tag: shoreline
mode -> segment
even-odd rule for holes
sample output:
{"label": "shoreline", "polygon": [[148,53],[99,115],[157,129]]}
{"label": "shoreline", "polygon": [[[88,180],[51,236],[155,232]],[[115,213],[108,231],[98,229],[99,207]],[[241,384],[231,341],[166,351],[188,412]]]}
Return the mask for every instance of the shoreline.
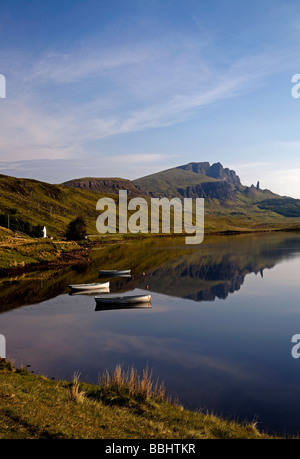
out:
{"label": "shoreline", "polygon": [[[108,237],[99,235],[88,235],[99,239],[98,240],[78,241],[65,241],[61,240],[55,241],[46,238],[46,243],[60,244],[65,245],[69,243],[77,245],[77,247],[70,250],[62,250],[59,254],[56,253],[54,258],[50,260],[31,262],[22,262],[4,268],[0,267],[0,276],[7,277],[5,276],[17,275],[38,270],[44,270],[57,269],[69,266],[82,265],[87,264],[91,261],[89,255],[91,251],[100,246],[106,246],[135,241],[139,241],[152,239],[173,238],[180,238],[184,236],[183,234],[164,234],[146,235],[142,234],[132,235],[119,235],[117,232],[116,236],[112,236]],[[300,233],[300,226],[299,228],[271,229],[243,230],[228,230],[213,232],[207,232],[204,237],[236,236],[241,235],[256,235],[270,233],[292,233]],[[33,245],[45,240],[28,239],[29,243]],[[12,249],[18,246],[13,244],[12,244]],[[0,254],[1,252],[1,244],[0,246]]]}
{"label": "shoreline", "polygon": [[111,374],[104,372],[97,385],[79,381],[79,375],[74,375],[73,381],[53,380],[41,375],[33,374],[26,368],[22,367],[15,369],[10,361],[0,357],[0,439],[96,439],[109,440],[113,439],[142,440],[167,440],[188,441],[208,439],[273,439],[281,437],[258,431],[256,422],[230,420],[202,411],[192,411],[185,408],[177,401],[172,401],[167,395],[163,384],[154,386],[147,368],[140,377],[134,368],[129,369],[125,374],[119,365]]}
{"label": "shoreline", "polygon": [[[85,263],[89,263],[89,257],[90,251],[96,248],[96,246],[100,247],[101,246],[105,246],[109,247],[109,244],[111,244],[112,248],[115,243],[117,246],[116,253],[118,254],[119,247],[122,247],[122,243],[129,242],[138,238],[132,237],[131,239],[127,238],[128,239],[122,239],[118,238],[113,240],[107,241],[98,241],[98,243],[93,243],[86,241],[83,245],[78,247],[78,249],[75,249],[69,252],[66,252],[60,255],[62,259],[61,262],[66,266],[70,265],[70,263],[77,263],[81,258]],[[9,391],[4,390],[4,386],[7,387],[8,385],[6,379],[7,375],[2,375],[0,370],[0,378],[2,378],[2,389],[0,392],[0,405],[5,411],[6,409],[5,402],[6,397],[8,399],[7,402],[14,402],[18,396],[18,394],[14,388],[11,392],[13,395],[13,400],[9,400],[10,395]],[[27,419],[25,420],[31,423],[31,424],[36,423],[36,430],[43,433],[40,435],[44,435],[44,429],[43,431],[45,425],[51,424],[51,432],[55,431],[55,425],[45,420],[42,425],[38,423],[36,419],[30,415],[26,418],[27,414],[25,413],[24,418],[21,410],[22,415],[22,419]],[[264,246],[269,237],[267,233],[278,233],[278,231],[262,231],[258,232],[251,232],[253,240],[262,239],[262,245]],[[133,413],[136,407],[137,401],[130,398],[126,397],[120,401],[123,407],[130,410],[131,415],[131,410],[133,407]],[[225,438],[242,438],[246,438],[247,433],[247,429],[237,435],[242,435],[240,436],[226,437],[226,429],[228,430],[228,423],[226,428],[224,427],[224,433],[220,427],[217,434],[218,436],[213,438],[224,438],[222,435],[225,435]],[[79,392],[85,392],[86,388],[89,393],[95,394],[95,390],[97,392],[98,389],[95,389],[96,385],[88,385],[84,382],[78,386]],[[29,392],[28,385],[31,384],[29,376],[24,374],[24,380],[23,378],[24,387],[24,392]],[[67,388],[74,387],[73,383],[70,381],[66,382],[65,380],[62,384],[63,384],[63,389],[67,389],[64,393],[66,398],[69,393]],[[44,400],[49,398],[48,387],[47,389],[46,384],[43,390],[43,395],[41,395],[41,399],[44,398]],[[35,379],[36,383],[40,384],[42,379],[44,382],[45,376],[37,374],[33,376],[40,379]],[[190,417],[194,416],[194,412],[189,410],[185,410],[186,416]],[[242,237],[242,233],[238,233],[241,234],[241,238],[238,237],[237,240],[243,244],[244,239],[247,240],[248,236]],[[288,236],[284,236],[285,231],[281,231],[282,234],[278,236],[280,242],[283,237],[283,241]],[[52,261],[45,265],[47,270],[52,264],[52,268],[56,263],[56,261]],[[28,405],[35,404],[35,399],[28,399]],[[80,437],[81,433],[82,432],[74,430],[74,435]],[[111,398],[116,397],[117,400],[119,400],[119,393],[114,394],[113,396],[110,395]],[[85,397],[83,403],[88,405],[89,397]],[[277,237],[270,236],[271,240],[277,242]],[[98,435],[105,435],[108,431],[106,430],[102,432],[101,427],[100,431],[102,433]],[[299,239],[299,235],[295,236],[290,236],[291,239],[294,240],[294,237]],[[212,418],[208,419],[206,416],[206,420],[210,423],[212,422]],[[208,235],[213,236],[211,239],[214,241],[219,238],[214,238],[215,235]],[[224,237],[224,241],[230,241],[230,238]],[[32,269],[36,269],[36,264],[31,265]],[[239,429],[242,428],[243,423],[239,423]],[[222,419],[217,422],[227,422],[226,420]],[[61,384],[61,380],[56,380],[57,384]],[[144,405],[141,409],[142,413],[145,410]],[[58,413],[53,413],[53,419],[57,414]],[[56,406],[56,402],[54,400],[52,404]],[[218,236],[227,236],[227,234],[223,234]],[[66,408],[71,409],[67,403]],[[49,386],[50,393],[53,390]],[[148,406],[147,405],[147,412],[149,413],[150,407],[148,411]],[[22,269],[26,270],[26,265]],[[92,395],[91,397],[92,400],[95,401]],[[48,426],[46,429],[48,436]],[[179,438],[175,436],[169,438]],[[83,412],[79,411],[81,417],[82,413]],[[113,411],[110,416],[113,417]],[[16,425],[18,429],[18,424],[16,421]],[[2,434],[5,435],[5,431],[3,431]],[[101,409],[103,409],[103,405],[101,405]],[[173,411],[173,407],[169,409]],[[199,415],[197,423],[200,419]],[[1,428],[0,430],[0,438],[1,436]],[[207,241],[209,246],[210,241]],[[108,424],[112,422],[107,421]],[[124,438],[130,438],[128,437],[121,437]],[[253,437],[256,438],[262,438],[260,437]],[[126,251],[126,245],[124,247]],[[175,409],[174,411],[174,417],[175,415]],[[176,430],[174,434],[176,436]],[[69,435],[64,433],[63,435]],[[262,236],[265,234],[267,236]],[[14,383],[11,381],[12,385]],[[179,426],[176,424],[177,428]],[[122,431],[122,436],[124,433]],[[260,435],[262,433],[257,433]],[[70,438],[66,436],[65,438]],[[189,436],[188,438],[193,438]],[[109,436],[105,438],[110,438]],[[141,436],[137,438],[142,438]],[[161,438],[160,436],[156,438]],[[146,418],[149,415],[147,414]],[[101,395],[100,399],[101,399],[102,395]],[[13,405],[13,409],[15,408]],[[251,435],[253,435],[253,431],[252,433]],[[142,240],[141,238],[138,239]],[[6,431],[9,432],[9,430]],[[30,435],[30,433],[27,434]],[[163,244],[164,246],[164,241]],[[48,380],[49,382],[49,377]],[[152,411],[152,406],[151,409]],[[197,433],[198,435],[198,430]],[[232,434],[235,435],[237,434]],[[185,437],[180,437],[183,438]]]}

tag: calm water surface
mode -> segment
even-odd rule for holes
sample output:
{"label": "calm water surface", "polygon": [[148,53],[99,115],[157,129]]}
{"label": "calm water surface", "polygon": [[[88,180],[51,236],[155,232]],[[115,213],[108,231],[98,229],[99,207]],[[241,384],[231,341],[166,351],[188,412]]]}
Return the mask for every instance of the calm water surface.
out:
{"label": "calm water surface", "polygon": [[[256,420],[260,429],[278,433],[300,434],[300,360],[292,357],[292,336],[300,332],[300,235],[291,232],[259,235],[222,237],[207,239],[199,246],[185,246],[184,239],[163,240],[128,243],[92,251],[93,260],[88,266],[33,273],[18,278],[1,278],[0,331],[6,338],[8,356],[18,365],[31,365],[30,370],[60,379],[72,379],[74,373],[80,371],[82,381],[97,382],[99,372],[122,364],[125,369],[133,365],[139,372],[147,366],[152,370],[153,378],[164,382],[168,393],[177,397],[185,407],[196,410],[203,409],[225,417],[249,421]],[[72,283],[98,282],[98,269],[119,269],[132,268],[132,277],[111,280],[111,293],[135,294],[149,292],[152,296],[151,308],[96,311],[94,295],[70,295],[68,285]]]}

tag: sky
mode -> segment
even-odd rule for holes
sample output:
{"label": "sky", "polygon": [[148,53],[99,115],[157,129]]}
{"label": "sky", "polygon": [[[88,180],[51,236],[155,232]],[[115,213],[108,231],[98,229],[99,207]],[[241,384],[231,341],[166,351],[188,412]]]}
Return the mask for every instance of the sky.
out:
{"label": "sky", "polygon": [[119,177],[133,179],[191,162],[218,162],[236,171],[245,186],[260,182],[260,186],[279,194],[300,198],[300,99],[293,97],[293,75],[300,74],[300,1],[289,0],[149,0],[0,0],[0,73],[6,79],[5,98],[0,98],[0,173],[55,183],[82,177]]}

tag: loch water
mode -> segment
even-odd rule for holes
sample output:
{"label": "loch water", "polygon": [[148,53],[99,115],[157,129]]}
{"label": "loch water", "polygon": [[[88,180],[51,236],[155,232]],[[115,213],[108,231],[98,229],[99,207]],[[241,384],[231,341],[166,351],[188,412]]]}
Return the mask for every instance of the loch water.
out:
{"label": "loch water", "polygon": [[[125,370],[133,366],[140,372],[147,366],[152,372],[152,378],[164,383],[167,392],[188,409],[209,411],[229,419],[255,421],[260,430],[283,435],[297,435],[300,431],[300,359],[296,351],[292,356],[292,337],[300,332],[300,233],[279,232],[244,235],[206,237],[201,245],[186,246],[183,238],[162,238],[132,241],[97,248],[91,252],[91,262],[85,265],[33,272],[14,277],[1,277],[0,312],[0,333],[6,337],[7,357],[15,361],[15,366],[30,365],[29,370],[51,378],[71,380],[77,371],[82,381],[97,383],[99,374],[106,370],[112,370],[120,363]],[[131,294],[148,293],[152,296],[151,306],[136,308],[123,307],[103,310],[96,309],[95,294],[83,295],[70,295],[69,284],[99,282],[98,269],[130,269],[131,277],[110,278],[110,294]]]}

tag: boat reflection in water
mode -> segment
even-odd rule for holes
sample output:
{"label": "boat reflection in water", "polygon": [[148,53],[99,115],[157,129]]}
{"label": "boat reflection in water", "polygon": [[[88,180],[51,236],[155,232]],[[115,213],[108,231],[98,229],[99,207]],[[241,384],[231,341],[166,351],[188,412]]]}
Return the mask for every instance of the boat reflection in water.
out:
{"label": "boat reflection in water", "polygon": [[110,288],[108,287],[104,287],[96,290],[94,289],[89,290],[73,291],[72,291],[68,294],[72,296],[77,295],[86,295],[88,296],[95,295],[95,293],[110,293]]}
{"label": "boat reflection in water", "polygon": [[151,307],[151,295],[147,294],[148,295],[135,295],[117,296],[113,296],[95,297],[96,305],[96,310],[111,309],[117,309],[140,308],[147,308]]}
{"label": "boat reflection in water", "polygon": [[92,293],[109,291],[110,282],[105,282],[107,283],[99,283],[79,284],[72,284],[68,286],[71,290],[71,294],[74,293]]}
{"label": "boat reflection in water", "polygon": [[131,269],[127,269],[129,270],[99,270],[98,272],[98,276],[101,277],[131,277]]}
{"label": "boat reflection in water", "polygon": [[95,311],[106,311],[111,310],[130,309],[151,309],[151,303],[146,303],[126,304],[106,303],[97,303],[95,309]]}

